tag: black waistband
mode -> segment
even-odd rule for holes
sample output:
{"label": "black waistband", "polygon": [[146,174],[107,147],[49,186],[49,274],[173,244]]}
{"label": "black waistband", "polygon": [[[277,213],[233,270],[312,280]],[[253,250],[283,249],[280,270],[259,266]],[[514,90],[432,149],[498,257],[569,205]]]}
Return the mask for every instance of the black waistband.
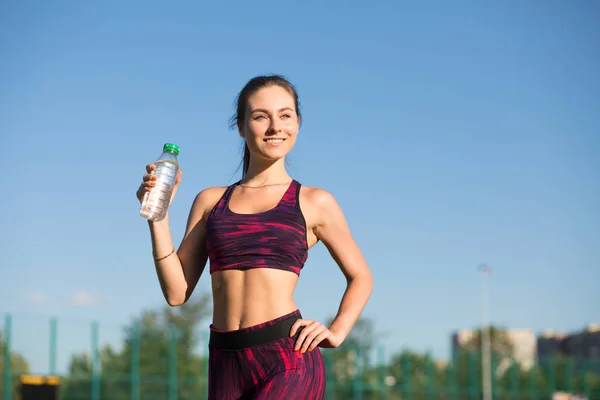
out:
{"label": "black waistband", "polygon": [[[240,350],[246,348],[271,342],[282,338],[289,337],[290,330],[295,321],[302,318],[299,314],[275,323],[252,331],[243,330],[226,332],[210,331],[209,347],[224,350]],[[301,329],[299,329],[293,337],[297,337]]]}

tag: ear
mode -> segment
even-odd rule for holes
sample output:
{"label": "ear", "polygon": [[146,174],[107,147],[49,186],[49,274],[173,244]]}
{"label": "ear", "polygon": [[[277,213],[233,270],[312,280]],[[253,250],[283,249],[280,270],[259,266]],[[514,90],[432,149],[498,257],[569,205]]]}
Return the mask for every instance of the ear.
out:
{"label": "ear", "polygon": [[239,135],[243,138],[245,138],[245,135],[243,129],[243,125],[239,123],[238,122],[238,126],[237,124]]}

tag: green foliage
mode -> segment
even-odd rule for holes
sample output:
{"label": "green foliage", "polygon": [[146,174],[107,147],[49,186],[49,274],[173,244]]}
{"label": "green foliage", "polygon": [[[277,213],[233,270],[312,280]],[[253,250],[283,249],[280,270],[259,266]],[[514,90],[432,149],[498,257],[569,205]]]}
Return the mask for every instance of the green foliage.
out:
{"label": "green foliage", "polygon": [[[10,356],[10,369],[13,377],[29,373],[30,369],[28,362],[21,354],[11,351]],[[3,332],[0,332],[0,370],[2,373],[0,376],[0,399],[3,398],[5,387],[4,377],[5,367],[6,345],[5,337]],[[13,379],[13,400],[19,400],[18,392],[19,382],[15,379]]]}
{"label": "green foliage", "polygon": [[[147,310],[123,329],[123,343],[117,349],[109,346],[99,349],[96,369],[91,353],[74,354],[70,361],[68,375],[61,381],[60,400],[90,399],[94,400],[169,399],[188,400],[206,397],[207,358],[197,354],[195,350],[206,346],[199,336],[199,323],[210,314],[209,297],[206,296],[177,308],[165,307],[160,310]],[[373,400],[377,399],[400,400],[473,400],[481,398],[481,365],[480,336],[477,332],[447,363],[436,360],[430,355],[407,350],[392,355],[388,361],[383,360],[383,350],[377,346],[377,337],[373,321],[361,317],[341,347],[334,349],[321,349],[326,364],[327,376],[327,400]],[[575,360],[563,356],[541,359],[530,369],[526,369],[512,358],[510,342],[501,329],[495,327],[492,331],[492,361],[494,400],[531,399],[550,399],[553,393],[561,391],[586,395],[588,399],[600,398],[600,360]],[[26,360],[17,354],[11,354],[11,364],[15,377],[29,370]],[[4,343],[0,333],[0,356],[5,352]],[[2,370],[4,357],[0,357]]]}
{"label": "green foliage", "polygon": [[93,381],[96,379],[102,398],[110,397],[115,400],[131,398],[131,393],[136,393],[140,399],[167,399],[170,390],[176,391],[178,400],[197,399],[199,393],[205,393],[206,387],[207,359],[194,353],[200,342],[197,325],[210,314],[209,297],[204,296],[197,300],[192,300],[177,308],[166,307],[160,311],[152,310],[145,311],[124,328],[124,341],[120,351],[108,346],[101,349],[99,354],[100,372],[94,375],[91,357],[87,354],[74,355],[70,361],[69,376],[65,381],[61,392],[61,400],[81,398],[92,392]]}

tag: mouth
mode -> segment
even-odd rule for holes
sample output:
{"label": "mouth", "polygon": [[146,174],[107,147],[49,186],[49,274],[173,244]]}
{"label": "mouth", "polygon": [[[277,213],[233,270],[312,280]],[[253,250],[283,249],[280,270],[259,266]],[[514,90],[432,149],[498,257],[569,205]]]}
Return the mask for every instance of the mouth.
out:
{"label": "mouth", "polygon": [[277,144],[281,143],[287,139],[284,138],[268,138],[263,140],[267,143],[273,144]]}

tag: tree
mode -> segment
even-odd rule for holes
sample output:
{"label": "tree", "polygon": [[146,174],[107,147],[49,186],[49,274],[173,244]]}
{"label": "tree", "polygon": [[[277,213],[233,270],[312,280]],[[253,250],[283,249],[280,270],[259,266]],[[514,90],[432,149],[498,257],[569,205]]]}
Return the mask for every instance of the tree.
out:
{"label": "tree", "polygon": [[[491,352],[499,356],[508,357],[512,355],[514,346],[505,329],[492,326],[490,329],[490,344]],[[481,350],[482,336],[482,330],[475,330],[472,337],[465,343],[461,347],[462,349],[467,351],[476,352]]]}
{"label": "tree", "polygon": [[447,368],[442,366],[428,353],[422,354],[415,352],[406,350],[394,355],[387,369],[387,376],[393,377],[393,381],[390,386],[395,393],[402,393],[400,398],[423,399],[432,397],[440,398],[439,394],[447,391],[448,385],[448,372]]}
{"label": "tree", "polygon": [[[15,399],[18,399],[19,387],[19,383],[17,377],[23,374],[28,374],[30,371],[30,367],[28,362],[24,356],[11,350],[10,359],[10,367],[13,379],[13,391],[16,395]],[[0,396],[3,396],[4,392],[4,372],[6,367],[5,364],[5,357],[7,349],[4,333],[0,331],[0,370],[2,373],[0,376]]]}
{"label": "tree", "polygon": [[[340,347],[333,349],[322,349],[328,377],[328,384],[340,399],[351,396],[353,392],[360,389],[355,384],[359,382],[366,382],[377,378],[373,373],[371,357],[375,341],[375,329],[373,321],[364,317],[360,317]],[[330,326],[334,318],[329,318],[326,325]]]}
{"label": "tree", "polygon": [[[210,314],[210,296],[202,295],[196,300],[191,299],[183,305],[176,308],[166,306],[158,310],[146,310],[138,317],[133,319],[124,329],[124,342],[119,352],[109,345],[101,349],[99,356],[101,368],[101,391],[104,396],[110,395],[111,398],[128,398],[132,390],[138,390],[141,398],[166,398],[168,393],[172,388],[171,383],[177,383],[178,398],[183,400],[196,398],[206,390],[204,377],[207,372],[207,362],[205,358],[194,354],[194,350],[200,343],[198,324]],[[65,383],[64,400],[75,398],[75,393],[91,390],[91,360],[88,354],[78,354],[71,359],[69,380]],[[175,370],[176,375],[169,374]]]}
{"label": "tree", "polygon": [[71,359],[68,369],[68,377],[61,383],[60,398],[63,399],[68,399],[87,398],[91,391],[91,383],[92,361],[88,353],[83,352],[83,353],[74,354]]}

